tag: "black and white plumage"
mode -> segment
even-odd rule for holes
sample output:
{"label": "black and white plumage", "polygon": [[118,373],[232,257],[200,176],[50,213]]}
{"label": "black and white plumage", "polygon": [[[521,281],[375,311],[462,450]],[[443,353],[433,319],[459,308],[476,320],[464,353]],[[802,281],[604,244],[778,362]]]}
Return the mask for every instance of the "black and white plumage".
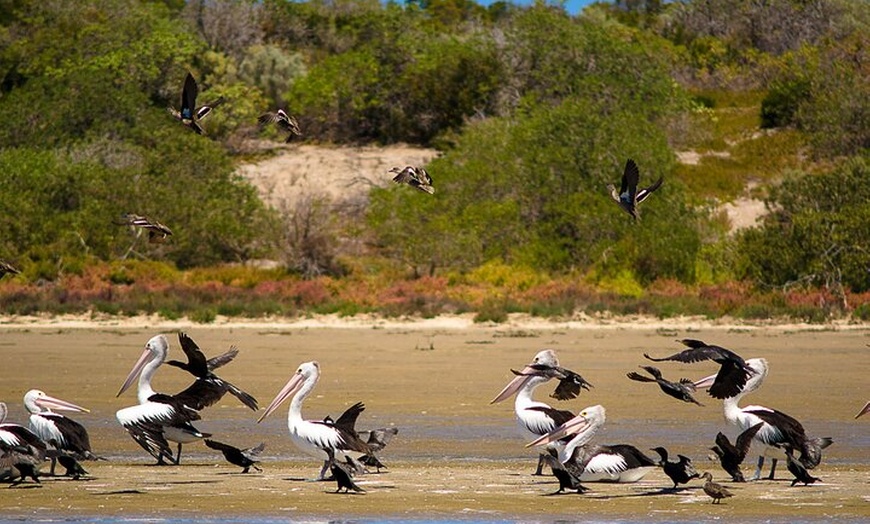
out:
{"label": "black and white plumage", "polygon": [[244,450],[230,445],[209,439],[204,439],[204,443],[208,447],[222,452],[225,459],[232,464],[236,465],[243,468],[242,473],[248,473],[251,467],[261,473],[261,468],[257,466],[260,461],[255,458],[265,449],[265,443],[261,443],[256,447],[245,449]]}
{"label": "black and white plumage", "polygon": [[705,482],[703,489],[705,493],[713,499],[711,503],[720,504],[721,499],[733,497],[732,493],[720,484],[713,482],[713,477],[709,472],[705,472],[701,477]]}
{"label": "black and white plumage", "polygon": [[733,445],[722,432],[718,433],[715,440],[716,445],[710,449],[718,456],[722,467],[732,478],[733,482],[746,482],[740,467],[751,446],[752,440],[757,432],[761,429],[763,423],[759,423],[743,431],[737,438]]}
{"label": "black and white plumage", "polygon": [[429,194],[434,194],[435,191],[432,179],[428,172],[423,168],[409,165],[403,168],[397,167],[392,168],[389,172],[397,174],[391,180],[398,184],[407,184],[419,190]]}
{"label": "black and white plumage", "polygon": [[655,362],[668,361],[675,361],[687,363],[693,363],[710,360],[720,364],[720,368],[713,383],[709,387],[708,392],[713,398],[722,399],[734,396],[740,392],[753,372],[753,371],[738,354],[719,346],[707,344],[703,341],[691,339],[681,339],[680,342],[690,348],[665,358],[654,358],[644,353],[645,358]]}
{"label": "black and white plumage", "polygon": [[47,448],[45,443],[33,432],[21,425],[4,422],[8,413],[8,409],[5,403],[0,402],[0,470],[13,470],[17,471],[18,480],[13,482],[13,485],[19,484],[29,477],[36,483],[40,483],[38,476],[39,466],[46,457]]}
{"label": "black and white plumage", "polygon": [[258,423],[275,411],[284,401],[292,396],[287,421],[291,441],[303,452],[325,461],[317,479],[323,480],[335,456],[352,452],[367,454],[371,453],[371,449],[359,436],[353,428],[359,414],[365,409],[362,403],[354,404],[334,422],[330,420],[305,420],[302,416],[302,404],[311,393],[320,377],[320,365],[315,361],[302,363],[259,418]]}
{"label": "black and white plumage", "polygon": [[[148,341],[142,354],[128,375],[117,396],[122,395],[138,377],[138,405],[119,410],[116,414],[116,418],[138,444],[157,460],[159,464],[165,464],[164,459],[168,459],[176,464],[180,462],[182,444],[196,441],[212,435],[198,431],[191,423],[201,419],[197,410],[212,404],[221,398],[225,390],[207,381],[197,380],[189,387],[176,395],[157,394],[153,389],[151,383],[153,376],[165,359],[168,352],[169,345],[165,335],[157,335]],[[178,446],[175,457],[168,445],[168,441],[176,442]]]}
{"label": "black and white plumage", "polygon": [[[575,416],[572,412],[553,408],[546,404],[532,399],[535,389],[560,374],[569,377],[566,383],[571,385],[563,387],[561,380],[557,388],[559,398],[569,396],[574,390],[575,376],[584,382],[580,376],[573,372],[557,371],[562,370],[555,352],[548,349],[537,353],[530,364],[520,371],[512,371],[515,376],[490,403],[494,404],[516,395],[514,406],[517,423],[525,438],[535,438],[546,434]],[[547,446],[557,451],[565,443],[557,440]],[[540,476],[544,463],[540,456],[535,474]],[[581,387],[577,387],[575,392],[579,393]]]}
{"label": "black and white plumage", "polygon": [[656,190],[662,185],[663,178],[659,178],[656,182],[649,186],[638,190],[639,176],[639,170],[637,165],[634,160],[628,159],[626,163],[622,177],[619,191],[617,192],[615,185],[611,184],[607,186],[614,201],[635,220],[639,220],[639,214],[638,205],[645,200]]}
{"label": "black and white plumage", "polygon": [[212,359],[207,359],[193,339],[183,332],[178,332],[178,338],[182,349],[187,357],[188,362],[184,363],[173,360],[168,361],[167,364],[184,370],[196,377],[197,382],[202,381],[209,383],[207,387],[199,388],[203,391],[207,391],[212,395],[219,394],[219,398],[201,397],[194,399],[194,404],[187,404],[194,409],[200,410],[216,402],[226,393],[230,393],[250,409],[254,411],[258,410],[257,400],[228,381],[222,379],[213,373],[213,369],[223,366],[233,360],[238,353],[238,349],[233,347],[227,352]]}
{"label": "black and white plumage", "polygon": [[810,475],[806,468],[801,464],[799,460],[795,459],[793,455],[793,451],[789,448],[785,449],[787,468],[795,477],[792,481],[791,485],[792,487],[799,483],[803,483],[805,486],[821,480],[822,479]]}
{"label": "black and white plumage", "polygon": [[[764,406],[752,405],[741,408],[737,405],[743,396],[756,390],[761,386],[769,371],[769,365],[763,357],[746,360],[746,365],[752,369],[751,376],[743,388],[734,396],[724,399],[723,406],[726,421],[744,431],[759,423],[763,423],[759,431],[755,434],[754,439],[766,446],[764,455],[760,456],[753,480],[760,479],[765,454],[773,459],[769,479],[774,479],[776,460],[785,460],[784,448],[789,447],[801,453],[798,459],[806,469],[813,469],[820,463],[823,449],[833,442],[831,438],[812,438],[808,437],[801,423],[785,413]],[[719,378],[711,376],[696,382],[696,386],[702,387]]]}
{"label": "black and white plumage", "polygon": [[214,101],[198,107],[196,105],[196,101],[198,94],[198,86],[192,74],[188,72],[185,81],[181,96],[181,109],[177,110],[171,107],[167,109],[173,116],[198,134],[203,135],[204,131],[199,122],[210,114],[212,110],[220,105],[225,101],[223,96]]}
{"label": "black and white plumage", "polygon": [[148,231],[149,242],[156,243],[161,243],[165,241],[167,237],[173,234],[172,229],[157,221],[144,216],[126,212],[116,224],[128,226],[137,230],[137,238],[141,231]]}
{"label": "black and white plumage", "polygon": [[666,449],[662,447],[650,448],[660,456],[659,466],[663,468],[664,473],[669,477],[674,484],[673,488],[676,489],[679,484],[686,484],[691,480],[700,476],[692,464],[691,459],[681,454],[677,455],[679,461],[673,462],[668,460],[668,453]]}
{"label": "black and white plumage", "polygon": [[[70,418],[51,410],[63,410],[81,412],[89,412],[86,408],[48,395],[40,390],[34,389],[27,392],[24,397],[24,406],[30,414],[29,422],[30,430],[51,447],[62,454],[68,454],[77,459],[96,460],[101,459],[93,454],[88,433],[85,427]],[[54,454],[50,454],[51,465],[50,474],[54,475],[57,459]]]}
{"label": "black and white plumage", "polygon": [[582,473],[578,476],[583,482],[596,481],[627,483],[637,482],[657,466],[655,462],[635,447],[627,444],[605,445],[592,444],[591,439],[606,420],[605,408],[600,405],[586,407],[575,417],[547,434],[526,445],[527,447],[550,443],[568,436],[573,436],[559,452],[559,459],[567,468],[571,462]]}
{"label": "black and white plumage", "polygon": [[662,391],[666,394],[681,401],[702,406],[692,395],[696,388],[691,380],[682,378],[677,382],[672,382],[663,378],[659,369],[652,366],[639,366],[648,372],[653,378],[646,377],[636,372],[630,372],[626,374],[629,379],[641,382],[652,382],[657,383]]}
{"label": "black and white plumage", "polygon": [[0,260],[0,278],[8,274],[12,274],[13,275],[21,273],[18,269],[8,262],[4,260]]}
{"label": "black and white plumage", "polygon": [[259,125],[263,127],[269,124],[274,124],[282,131],[288,133],[284,143],[288,143],[296,136],[301,136],[301,130],[296,119],[287,113],[283,109],[279,109],[275,112],[270,112],[262,114],[258,119]]}

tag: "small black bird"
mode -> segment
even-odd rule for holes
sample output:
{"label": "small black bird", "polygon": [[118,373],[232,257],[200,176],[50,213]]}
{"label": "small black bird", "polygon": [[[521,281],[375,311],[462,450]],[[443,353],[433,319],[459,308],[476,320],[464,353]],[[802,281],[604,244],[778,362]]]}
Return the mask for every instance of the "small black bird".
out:
{"label": "small black bird", "polygon": [[692,394],[695,390],[694,384],[691,380],[683,378],[678,382],[672,382],[662,378],[662,374],[658,368],[651,366],[639,366],[648,372],[653,378],[646,377],[635,372],[626,373],[628,378],[636,381],[645,382],[656,382],[665,394],[688,403],[693,403],[700,406],[704,406],[693,398]]}
{"label": "small black bird", "polygon": [[260,461],[253,458],[260,454],[265,449],[265,443],[262,443],[255,447],[243,450],[227,444],[208,439],[203,440],[207,447],[221,451],[227,461],[240,467],[244,468],[241,473],[248,473],[251,467],[262,473],[262,469],[256,465]]}
{"label": "small black bird", "polygon": [[429,194],[434,194],[435,190],[433,186],[432,178],[424,168],[412,166],[407,166],[404,168],[394,167],[388,172],[393,173],[398,173],[392,178],[393,182],[401,184],[402,183],[407,184]]}
{"label": "small black bird", "polygon": [[65,468],[64,476],[69,476],[73,478],[73,480],[77,480],[81,477],[89,474],[74,457],[64,454],[59,454],[56,458],[59,464]]}
{"label": "small black bird", "polygon": [[719,504],[721,499],[726,498],[733,497],[733,494],[721,485],[717,483],[713,482],[712,476],[709,472],[705,472],[700,478],[703,479],[707,479],[703,487],[704,492],[713,499],[713,504]]}
{"label": "small black bird", "polygon": [[353,471],[354,467],[352,464],[338,461],[333,458],[331,451],[329,451],[330,470],[337,485],[336,493],[340,493],[343,488],[347,494],[353,491],[359,493],[363,493],[366,491],[353,482]]}
{"label": "small black bird", "polygon": [[387,468],[377,457],[375,453],[383,449],[398,432],[398,428],[391,427],[389,428],[381,428],[373,430],[367,430],[358,432],[359,438],[367,444],[371,450],[371,452],[363,455],[358,459],[364,466],[375,467],[379,474],[381,468]]}
{"label": "small black bird", "polygon": [[668,462],[668,453],[666,449],[662,447],[650,448],[661,456],[659,464],[663,469],[664,473],[674,482],[674,489],[678,488],[678,484],[686,484],[692,479],[699,478],[699,474],[692,465],[691,459],[682,455],[678,455],[679,462]]}
{"label": "small black bird", "polygon": [[576,493],[581,494],[589,490],[585,486],[581,485],[579,477],[577,476],[558,460],[555,450],[549,449],[541,455],[544,463],[550,466],[553,474],[559,481],[559,489],[549,495],[554,495],[563,494],[564,490],[574,490]]}
{"label": "small black bird", "polygon": [[220,105],[225,101],[223,96],[210,103],[196,107],[196,99],[198,95],[198,86],[192,74],[188,72],[183,89],[181,97],[181,111],[177,110],[171,107],[167,109],[173,116],[198,134],[203,135],[204,131],[198,122],[210,114],[212,110]]}
{"label": "small black bird", "polygon": [[639,170],[637,165],[634,160],[628,159],[625,166],[621,181],[619,193],[613,184],[608,184],[612,199],[636,221],[639,219],[639,212],[637,206],[662,185],[663,178],[659,178],[655,183],[648,187],[638,190],[637,186],[639,182]]}
{"label": "small black bird", "polygon": [[550,397],[562,401],[571,400],[579,396],[582,389],[589,391],[592,384],[585,380],[581,375],[566,368],[556,365],[535,363],[526,367],[533,372],[521,372],[511,369],[512,373],[517,376],[539,376],[558,379],[559,383]]}
{"label": "small black bird", "polygon": [[749,450],[754,436],[762,427],[764,423],[758,423],[744,431],[737,437],[735,445],[732,445],[728,439],[723,433],[719,432],[716,437],[716,446],[711,448],[718,456],[722,467],[732,478],[733,482],[745,482],[740,466]]}
{"label": "small black bird", "polygon": [[279,109],[275,112],[269,112],[261,115],[258,119],[261,128],[273,122],[280,130],[289,133],[284,142],[288,143],[292,140],[294,136],[301,136],[301,131],[297,121],[294,117],[288,114],[283,109]]}
{"label": "small black bird", "polygon": [[793,451],[789,446],[785,450],[787,461],[787,468],[795,477],[790,485],[794,486],[799,482],[805,485],[812,484],[821,480],[809,474],[807,470],[801,462],[793,457]]}
{"label": "small black bird", "polygon": [[742,391],[750,375],[755,373],[738,354],[719,346],[709,345],[702,341],[691,339],[681,339],[680,342],[690,348],[665,358],[653,358],[644,352],[644,357],[654,362],[669,361],[677,361],[687,363],[693,363],[707,360],[711,360],[720,364],[720,368],[708,392],[713,398],[722,399],[733,397]]}

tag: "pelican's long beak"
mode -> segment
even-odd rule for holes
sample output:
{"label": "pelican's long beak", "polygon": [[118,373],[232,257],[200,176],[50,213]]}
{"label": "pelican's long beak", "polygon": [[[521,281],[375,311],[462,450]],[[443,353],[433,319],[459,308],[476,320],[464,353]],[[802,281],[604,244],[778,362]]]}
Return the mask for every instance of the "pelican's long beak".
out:
{"label": "pelican's long beak", "polygon": [[489,404],[492,404],[500,402],[510,397],[518,392],[531,378],[530,374],[536,373],[536,370],[528,366],[526,366],[512,381],[507,384],[504,388]]}
{"label": "pelican's long beak", "polygon": [[306,378],[300,373],[295,373],[284,387],[279,392],[257,421],[259,423],[274,411],[289,397],[297,392],[301,388]]}
{"label": "pelican's long beak", "polygon": [[863,408],[855,417],[855,419],[856,419],[869,412],[870,412],[870,401],[868,401]]}
{"label": "pelican's long beak", "polygon": [[117,397],[127,390],[136,379],[144,367],[150,359],[152,355],[151,351],[146,348],[128,375],[116,396]]}
{"label": "pelican's long beak", "polygon": [[707,377],[701,379],[695,382],[694,381],[694,386],[698,389],[704,388],[708,388],[712,386],[718,374],[714,374]]}
{"label": "pelican's long beak", "polygon": [[525,445],[525,447],[530,447],[552,443],[569,435],[580,433],[590,426],[589,421],[582,413],[566,422],[549,433]]}
{"label": "pelican's long beak", "polygon": [[44,395],[36,400],[37,405],[43,408],[53,410],[61,410],[83,412],[90,412],[90,410],[72,403],[53,397],[46,395]]}

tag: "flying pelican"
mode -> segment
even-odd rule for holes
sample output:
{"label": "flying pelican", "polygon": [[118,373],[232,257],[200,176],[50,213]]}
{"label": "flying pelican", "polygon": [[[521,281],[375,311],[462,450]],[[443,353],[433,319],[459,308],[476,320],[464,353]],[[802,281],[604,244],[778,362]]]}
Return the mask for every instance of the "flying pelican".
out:
{"label": "flying pelican", "polygon": [[[185,333],[179,332],[178,337],[181,347],[188,359],[187,363],[171,360],[166,364],[183,369],[197,378],[197,382],[202,381],[208,384],[207,389],[214,392],[220,392],[221,397],[227,392],[233,395],[253,411],[258,410],[258,404],[255,398],[232,384],[215,375],[213,370],[226,364],[233,360],[238,353],[238,349],[233,346],[225,353],[211,359],[207,360],[197,344]],[[195,410],[200,410],[218,400],[216,399],[208,404],[192,406]]]}
{"label": "flying pelican", "polygon": [[[31,414],[29,424],[31,431],[51,447],[55,448],[58,452],[70,454],[79,459],[98,460],[97,456],[92,453],[88,432],[81,424],[63,415],[51,412],[54,410],[63,410],[89,413],[88,409],[48,395],[41,390],[33,389],[24,394],[24,405],[27,411]],[[54,475],[58,456],[50,454],[51,464],[50,474]]]}
{"label": "flying pelican", "polygon": [[606,418],[605,408],[599,404],[584,409],[576,416],[547,434],[526,445],[528,447],[550,443],[571,435],[575,435],[559,452],[559,460],[567,467],[572,465],[581,481],[604,481],[626,483],[636,482],[656,467],[656,463],[633,446],[624,444],[610,445],[589,444],[591,440]]}
{"label": "flying pelican", "polygon": [[[549,349],[538,352],[531,363],[518,373],[514,371],[515,377],[489,404],[498,403],[516,394],[514,405],[517,423],[526,438],[544,435],[575,416],[571,411],[555,409],[544,403],[533,400],[534,389],[548,381],[556,374],[564,375],[567,379],[564,386],[562,380],[552,396],[566,398],[575,398],[582,387],[588,388],[590,384],[577,374],[560,367],[558,359],[554,351]],[[541,475],[545,459],[542,454],[539,459],[535,475]],[[557,451],[561,448],[563,443],[555,441],[549,447]]]}
{"label": "flying pelican", "polygon": [[301,131],[297,121],[294,117],[288,114],[283,109],[279,109],[275,112],[268,112],[261,115],[258,119],[261,128],[273,122],[279,129],[288,133],[284,143],[288,143],[296,136],[301,136]]}
{"label": "flying pelican", "polygon": [[17,470],[20,476],[19,482],[13,482],[13,485],[19,484],[29,477],[37,483],[40,483],[38,476],[38,467],[45,457],[47,449],[46,444],[35,434],[23,426],[12,423],[4,423],[9,410],[5,403],[0,402],[0,469],[13,468]]}
{"label": "flying pelican", "polygon": [[[192,442],[211,436],[198,430],[191,423],[201,418],[197,410],[217,402],[226,391],[207,381],[198,379],[187,389],[175,395],[157,394],[152,387],[151,382],[156,371],[166,358],[169,346],[165,335],[156,335],[148,341],[142,354],[128,375],[117,396],[126,391],[138,376],[138,405],[125,408],[117,411],[116,418],[138,444],[162,464],[165,457],[176,464],[180,462],[182,444]],[[178,444],[175,459],[167,441],[172,441]]]}
{"label": "flying pelican", "polygon": [[711,449],[719,458],[722,467],[732,478],[733,482],[745,482],[740,466],[748,452],[750,448],[752,440],[755,435],[761,428],[764,423],[758,423],[744,431],[737,437],[735,444],[731,444],[727,437],[721,432],[718,433],[715,440],[716,444]]}
{"label": "flying pelican", "polygon": [[713,345],[709,345],[702,341],[691,339],[681,339],[680,342],[690,348],[665,358],[653,358],[644,352],[644,357],[654,362],[669,361],[677,361],[687,363],[693,363],[705,360],[712,360],[721,366],[713,382],[709,386],[708,392],[713,398],[724,399],[738,394],[745,385],[753,371],[739,355],[727,349]]}
{"label": "flying pelican", "polygon": [[407,184],[429,194],[434,194],[435,190],[433,186],[432,178],[424,168],[412,166],[406,166],[405,168],[395,167],[388,172],[397,174],[391,179],[398,184]]}
{"label": "flying pelican", "polygon": [[692,479],[700,477],[698,473],[694,467],[690,458],[680,454],[677,462],[670,462],[668,459],[668,453],[666,449],[662,447],[650,448],[658,454],[660,458],[659,466],[662,466],[664,472],[674,483],[673,489],[677,488],[679,484],[686,484]]}
{"label": "flying pelican", "polygon": [[641,382],[656,382],[665,394],[682,401],[702,406],[692,395],[695,390],[694,383],[688,379],[680,379],[679,382],[672,382],[663,378],[659,369],[652,366],[639,366],[649,373],[653,378],[646,377],[635,372],[630,372],[626,374],[629,379]]}
{"label": "flying pelican", "polygon": [[291,441],[302,452],[325,461],[317,480],[323,480],[336,455],[350,451],[370,454],[371,450],[367,444],[360,439],[352,425],[365,407],[359,402],[348,410],[336,421],[304,420],[302,416],[302,403],[312,392],[320,377],[320,366],[318,362],[312,361],[301,364],[284,387],[279,392],[257,421],[259,423],[277,409],[287,398],[292,397],[288,413],[288,427]]}
{"label": "flying pelican", "polygon": [[198,122],[210,114],[212,110],[220,105],[225,101],[223,96],[214,101],[196,108],[196,99],[198,95],[198,87],[196,81],[190,72],[187,73],[181,97],[181,111],[177,110],[171,107],[167,109],[173,116],[198,134],[203,135],[204,131]]}
{"label": "flying pelican", "polygon": [[[765,456],[769,454],[772,459],[771,471],[768,479],[773,479],[777,460],[786,460],[782,448],[787,446],[800,451],[799,462],[808,469],[812,469],[820,463],[822,450],[834,442],[829,438],[808,438],[800,422],[785,413],[762,406],[752,405],[741,408],[737,405],[743,396],[756,390],[761,386],[769,371],[769,367],[765,358],[747,359],[746,364],[752,371],[751,376],[741,390],[736,395],[723,399],[725,420],[745,431],[758,423],[764,423],[753,438],[766,446],[764,454],[759,457],[756,471],[752,480],[759,480]],[[718,380],[718,376],[709,376],[695,383],[696,387],[705,387]]]}
{"label": "flying pelican", "polygon": [[637,165],[634,160],[628,159],[625,166],[621,181],[620,189],[617,193],[616,187],[612,184],[608,184],[607,187],[610,191],[612,199],[635,220],[639,220],[639,212],[637,206],[662,185],[663,178],[659,178],[655,183],[648,187],[638,190],[637,186],[639,181],[639,170]]}

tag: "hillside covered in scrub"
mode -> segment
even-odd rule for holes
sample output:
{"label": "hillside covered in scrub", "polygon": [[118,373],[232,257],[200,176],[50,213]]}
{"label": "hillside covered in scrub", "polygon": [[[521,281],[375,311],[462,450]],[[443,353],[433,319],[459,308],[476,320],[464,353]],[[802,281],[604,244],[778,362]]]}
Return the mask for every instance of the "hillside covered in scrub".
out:
{"label": "hillside covered in scrub", "polygon": [[[387,315],[422,315],[474,311],[480,320],[500,320],[515,310],[550,317],[597,312],[718,316],[870,319],[870,55],[870,14],[863,0],[712,0],[599,2],[573,17],[555,2],[519,7],[502,1],[485,8],[468,0],[410,1],[93,0],[84,2],[0,0],[0,258],[21,271],[0,280],[0,309],[4,314],[85,312],[150,313],[208,321],[218,314],[253,316],[375,312]],[[642,203],[636,223],[612,201],[606,184],[618,184],[629,157],[639,165],[641,187],[663,178],[663,186]],[[264,181],[259,165],[307,153],[312,148],[367,152],[339,175],[298,160]],[[196,134],[166,110],[179,107],[187,73],[199,83],[197,105],[222,98]],[[387,162],[417,157],[434,179],[434,196],[389,181]],[[170,227],[173,234],[160,243],[117,222],[126,212],[146,216]],[[296,118],[302,133],[285,144],[286,132],[258,124],[259,115],[281,108]],[[725,206],[763,200],[765,214],[737,228]],[[292,199],[269,198],[268,190],[304,175],[322,183],[299,188]],[[411,156],[370,158],[392,146],[417,148]]]}

